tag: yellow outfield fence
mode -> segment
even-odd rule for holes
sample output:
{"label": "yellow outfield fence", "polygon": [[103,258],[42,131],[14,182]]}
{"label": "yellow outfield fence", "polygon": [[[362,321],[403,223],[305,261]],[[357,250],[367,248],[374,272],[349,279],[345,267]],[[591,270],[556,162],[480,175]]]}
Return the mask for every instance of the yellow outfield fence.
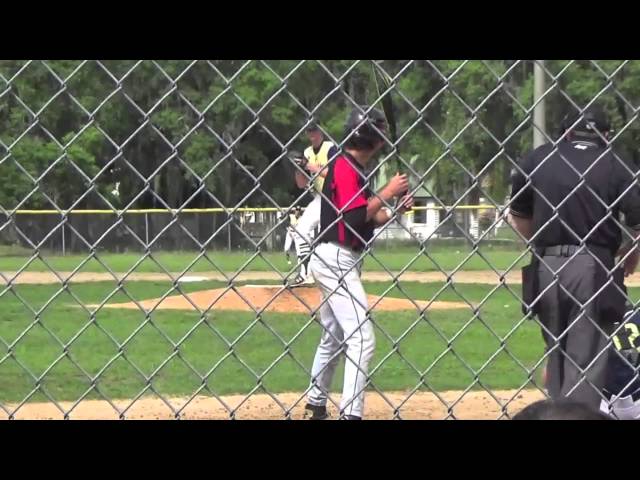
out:
{"label": "yellow outfield fence", "polygon": [[[153,208],[149,209],[128,209],[124,210],[112,209],[78,209],[66,210],[44,209],[20,209],[13,211],[6,211],[6,214],[27,215],[89,215],[94,214],[98,215],[145,214],[167,214],[190,213],[261,213],[286,212],[289,208],[281,207],[240,207],[236,209],[212,208],[158,209]],[[444,210],[494,210],[503,208],[490,205],[462,205],[458,206],[416,206],[411,210],[415,211]]]}
{"label": "yellow outfield fence", "polygon": [[[285,244],[286,228],[282,218],[292,207],[245,207],[235,208],[194,208],[172,209],[157,208],[105,209],[20,209],[3,211],[4,217],[11,220],[0,233],[0,245],[35,245],[64,254],[70,251],[83,251],[97,243],[107,251],[120,252],[136,249],[145,249],[147,244],[156,249],[167,251],[197,249],[200,245],[227,250],[256,248],[254,242],[260,241],[261,248],[278,251]],[[419,239],[453,237],[467,234],[472,238],[479,238],[488,229],[492,230],[488,235],[494,238],[498,235],[498,227],[504,224],[503,207],[485,204],[473,205],[442,206],[431,204],[416,206],[403,217],[402,223],[389,226],[378,236],[379,240],[409,240],[410,234]]]}

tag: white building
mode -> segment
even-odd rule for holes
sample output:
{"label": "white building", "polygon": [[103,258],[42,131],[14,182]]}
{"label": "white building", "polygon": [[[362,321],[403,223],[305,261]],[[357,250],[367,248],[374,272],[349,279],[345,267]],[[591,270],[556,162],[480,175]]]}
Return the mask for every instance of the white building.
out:
{"label": "white building", "polygon": [[[444,219],[444,211],[440,204],[432,194],[434,190],[434,179],[425,179],[422,186],[415,193],[415,208],[402,217],[402,226],[395,224],[388,227],[379,236],[379,240],[394,239],[403,239],[407,240],[414,238],[421,240],[442,237],[462,237],[467,236],[473,239],[478,239],[486,233],[482,230],[487,228],[487,224],[495,224],[490,235],[496,237],[499,228],[503,227],[503,222],[499,214],[499,210],[484,198],[479,198],[479,205],[487,208],[463,208],[456,211],[447,225],[440,225],[441,219]],[[386,163],[380,170],[375,181],[376,191],[388,182],[391,170]],[[418,156],[414,155],[409,162],[415,172],[419,172],[420,168],[416,166]],[[416,178],[410,180],[410,184],[415,187]]]}
{"label": "white building", "polygon": [[[441,210],[437,209],[439,205],[431,193],[433,190],[433,180],[429,179],[425,179],[423,186],[416,191],[414,196],[415,200],[415,209],[403,216],[401,221],[402,225],[395,224],[388,227],[377,237],[379,240],[394,239],[404,239],[408,240],[412,238],[423,239],[431,237],[432,239],[440,221],[440,214]],[[389,171],[388,164],[381,168],[376,178],[375,185],[376,191],[388,182]],[[413,168],[418,158],[417,154],[411,158],[409,163]],[[413,188],[417,179],[413,179]]]}

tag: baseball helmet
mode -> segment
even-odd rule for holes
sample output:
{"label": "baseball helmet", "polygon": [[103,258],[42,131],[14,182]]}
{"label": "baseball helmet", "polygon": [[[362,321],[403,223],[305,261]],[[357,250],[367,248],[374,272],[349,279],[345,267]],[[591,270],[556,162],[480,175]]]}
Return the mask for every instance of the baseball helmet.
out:
{"label": "baseball helmet", "polygon": [[611,126],[608,118],[605,112],[599,106],[592,106],[584,110],[583,115],[579,112],[569,113],[564,116],[561,126],[563,133],[570,129],[574,135],[579,138],[592,139],[600,139],[607,136],[605,134],[611,130]]}
{"label": "baseball helmet", "polygon": [[299,166],[300,168],[305,169],[308,163],[308,159],[304,156],[304,154],[298,151],[293,150],[288,153],[288,157],[291,162]]}
{"label": "baseball helmet", "polygon": [[345,136],[348,137],[346,145],[358,148],[370,149],[374,148],[377,142],[385,140],[383,135],[387,130],[387,122],[385,116],[380,110],[372,109],[365,113],[369,107],[364,106],[360,109],[354,108],[348,116],[345,128]]}
{"label": "baseball helmet", "polygon": [[311,117],[310,122],[305,128],[305,132],[321,131],[318,125],[314,119],[312,118]]}

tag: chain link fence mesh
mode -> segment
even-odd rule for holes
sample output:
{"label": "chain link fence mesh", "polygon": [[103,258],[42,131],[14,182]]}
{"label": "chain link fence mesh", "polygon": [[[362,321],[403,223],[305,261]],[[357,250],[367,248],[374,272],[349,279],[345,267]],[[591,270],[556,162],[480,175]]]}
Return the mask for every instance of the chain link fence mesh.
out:
{"label": "chain link fence mesh", "polygon": [[[0,193],[0,261],[2,320],[0,328],[0,406],[8,418],[81,417],[90,411],[117,418],[168,416],[178,418],[297,418],[308,391],[311,361],[320,332],[317,315],[321,304],[304,289],[285,287],[300,265],[286,263],[282,251],[287,213],[309,201],[309,191],[295,189],[292,175],[299,170],[287,153],[305,147],[304,128],[315,120],[328,139],[341,146],[346,115],[355,106],[391,107],[395,119],[383,154],[367,178],[377,188],[398,170],[407,173],[418,205],[409,219],[380,229],[363,253],[365,289],[376,295],[369,305],[379,343],[368,375],[366,416],[377,418],[507,418],[527,403],[546,396],[539,372],[546,358],[538,323],[520,312],[519,269],[532,253],[528,243],[508,225],[509,179],[522,154],[531,149],[534,129],[547,141],[557,142],[559,121],[569,108],[578,112],[597,101],[604,104],[616,127],[612,143],[636,163],[640,63],[633,61],[540,61],[545,87],[534,100],[534,61],[316,61],[150,61],[28,61],[0,61],[0,174],[4,181]],[[533,124],[534,109],[545,102],[547,127]],[[403,304],[396,309],[382,308],[389,298]],[[330,394],[330,407],[337,408],[339,393]]]}

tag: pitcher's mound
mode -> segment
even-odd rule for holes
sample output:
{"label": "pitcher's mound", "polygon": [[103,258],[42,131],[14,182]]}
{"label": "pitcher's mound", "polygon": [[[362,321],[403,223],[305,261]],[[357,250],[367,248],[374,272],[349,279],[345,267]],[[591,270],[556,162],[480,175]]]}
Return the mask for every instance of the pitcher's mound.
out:
{"label": "pitcher's mound", "polygon": [[[316,287],[299,287],[291,290],[273,286],[242,286],[234,290],[216,289],[189,293],[185,296],[181,295],[170,296],[161,301],[157,298],[137,302],[146,310],[156,309],[179,310],[205,310],[210,309],[217,310],[253,311],[266,308],[266,312],[295,313],[303,313],[308,314],[311,310],[315,310],[321,303],[321,293]],[[406,299],[385,297],[377,304],[379,297],[368,295],[368,302],[373,311],[383,311],[416,310],[414,303]],[[439,309],[469,308],[466,304],[459,302],[433,302],[415,301],[420,308]],[[131,309],[139,309],[138,305],[131,303],[107,304],[104,308]]]}

